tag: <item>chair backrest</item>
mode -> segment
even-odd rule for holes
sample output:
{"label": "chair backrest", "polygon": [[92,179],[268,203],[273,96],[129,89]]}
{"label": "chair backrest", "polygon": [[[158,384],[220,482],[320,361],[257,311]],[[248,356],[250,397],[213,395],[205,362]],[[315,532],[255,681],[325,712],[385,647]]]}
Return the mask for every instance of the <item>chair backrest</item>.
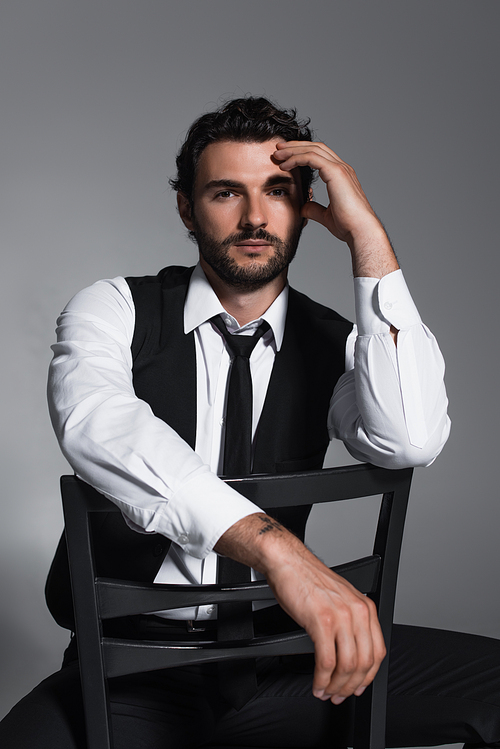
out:
{"label": "chair backrest", "polygon": [[[95,567],[90,519],[93,513],[119,512],[118,508],[93,488],[73,476],[62,476],[61,483],[86,721],[88,749],[111,749],[112,743],[107,686],[108,677],[204,662],[313,652],[313,643],[303,630],[231,643],[208,640],[195,644],[171,640],[158,642],[134,641],[102,636],[102,620],[168,609],[234,601],[267,600],[275,598],[264,581],[227,586],[219,585],[175,585],[139,583],[98,577]],[[272,475],[258,475],[227,481],[230,485],[263,509],[303,505],[306,496],[308,505],[382,495],[382,499],[372,555],[332,568],[375,601],[387,648],[389,652],[399,558],[412,469],[392,471],[365,464],[310,472]],[[356,702],[354,745],[357,749],[382,749],[385,745],[385,711],[387,688],[388,662],[386,657],[372,686]]]}

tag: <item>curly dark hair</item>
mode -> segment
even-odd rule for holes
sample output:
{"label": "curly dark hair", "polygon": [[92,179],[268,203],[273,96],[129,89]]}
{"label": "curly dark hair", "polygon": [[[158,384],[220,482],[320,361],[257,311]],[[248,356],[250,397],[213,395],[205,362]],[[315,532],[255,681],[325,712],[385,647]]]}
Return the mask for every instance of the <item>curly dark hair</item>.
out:
{"label": "curly dark hair", "polygon": [[[248,96],[231,100],[223,104],[219,109],[201,116],[193,123],[176,158],[177,176],[168,181],[174,190],[182,192],[192,204],[196,169],[202,152],[209,144],[220,141],[253,142],[264,142],[277,137],[287,140],[295,140],[312,141],[312,132],[308,127],[310,120],[298,120],[296,109],[281,110],[265,97]],[[314,178],[314,172],[309,166],[299,167],[304,200],[308,200],[309,190]]]}

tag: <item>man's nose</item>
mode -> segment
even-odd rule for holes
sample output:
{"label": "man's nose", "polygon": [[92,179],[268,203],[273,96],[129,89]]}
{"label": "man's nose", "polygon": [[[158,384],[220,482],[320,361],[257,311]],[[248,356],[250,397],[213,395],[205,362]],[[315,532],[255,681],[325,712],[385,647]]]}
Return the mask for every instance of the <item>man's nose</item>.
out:
{"label": "man's nose", "polygon": [[265,227],[268,222],[267,215],[264,206],[260,197],[254,197],[250,196],[246,199],[241,219],[241,223],[244,228],[251,228],[255,229]]}

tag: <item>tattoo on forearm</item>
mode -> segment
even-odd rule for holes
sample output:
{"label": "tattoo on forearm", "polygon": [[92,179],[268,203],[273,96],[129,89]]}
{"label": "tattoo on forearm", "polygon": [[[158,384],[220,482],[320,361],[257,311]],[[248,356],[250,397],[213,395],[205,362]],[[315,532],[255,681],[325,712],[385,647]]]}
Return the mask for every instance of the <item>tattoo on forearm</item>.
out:
{"label": "tattoo on forearm", "polygon": [[269,516],[265,515],[266,516],[259,516],[259,518],[263,524],[258,533],[261,535],[269,531],[274,530],[281,532],[285,529],[283,527],[280,523]]}

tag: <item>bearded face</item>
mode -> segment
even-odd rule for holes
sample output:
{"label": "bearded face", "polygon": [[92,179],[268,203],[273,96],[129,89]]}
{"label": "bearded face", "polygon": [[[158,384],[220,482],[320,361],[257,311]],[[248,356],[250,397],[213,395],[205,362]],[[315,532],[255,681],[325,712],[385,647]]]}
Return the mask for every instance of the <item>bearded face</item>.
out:
{"label": "bearded face", "polygon": [[[297,226],[289,236],[283,239],[273,235],[261,228],[254,231],[250,230],[229,235],[223,240],[219,240],[202,230],[197,221],[193,219],[193,234],[198,246],[200,254],[205,261],[226,284],[238,289],[256,290],[264,286],[274,279],[289,266],[295,256],[303,225]],[[268,257],[264,260],[258,252],[252,253],[247,251],[245,264],[239,263],[237,259],[231,256],[230,249],[238,244],[250,240],[259,240],[267,242],[273,249],[271,253],[267,253]]]}
{"label": "bearded face", "polygon": [[303,197],[299,170],[283,171],[274,157],[276,142],[272,140],[263,142],[220,141],[209,144],[200,155],[192,199],[178,192],[179,213],[192,238],[197,242],[203,267],[228,287],[240,291],[249,291],[262,288],[282,275],[286,277],[286,269],[294,257],[305,220],[301,216]]}

